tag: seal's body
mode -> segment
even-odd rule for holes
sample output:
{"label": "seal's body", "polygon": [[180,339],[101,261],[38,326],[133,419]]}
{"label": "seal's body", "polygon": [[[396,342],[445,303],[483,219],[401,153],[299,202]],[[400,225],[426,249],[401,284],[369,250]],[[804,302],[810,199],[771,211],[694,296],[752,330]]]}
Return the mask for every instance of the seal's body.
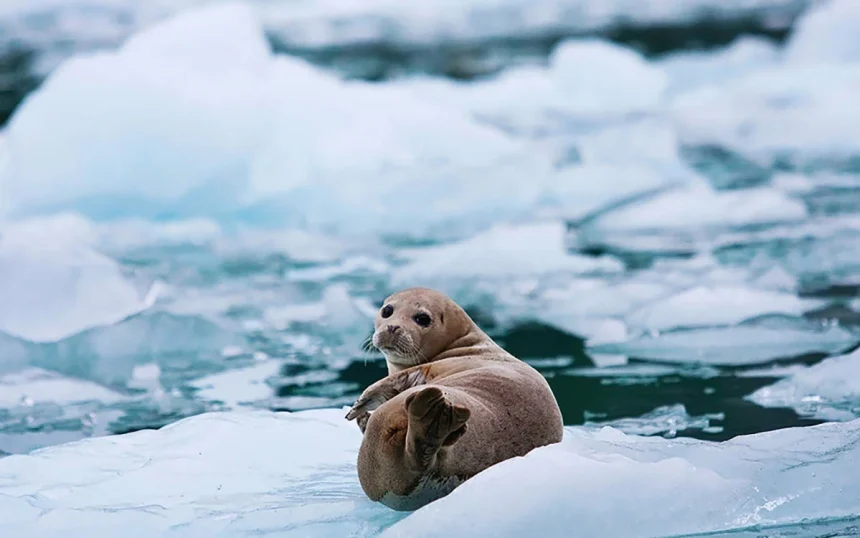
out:
{"label": "seal's body", "polygon": [[481,331],[461,308],[443,294],[425,288],[413,288],[396,293],[387,299],[376,318],[373,342],[385,355],[389,368],[389,376],[368,387],[347,415],[348,420],[356,419],[364,434],[358,458],[359,481],[367,496],[397,510],[413,510],[448,494],[462,482],[498,462],[526,454],[535,448],[562,441],[563,425],[560,410],[547,382],[535,369],[506,352]]}

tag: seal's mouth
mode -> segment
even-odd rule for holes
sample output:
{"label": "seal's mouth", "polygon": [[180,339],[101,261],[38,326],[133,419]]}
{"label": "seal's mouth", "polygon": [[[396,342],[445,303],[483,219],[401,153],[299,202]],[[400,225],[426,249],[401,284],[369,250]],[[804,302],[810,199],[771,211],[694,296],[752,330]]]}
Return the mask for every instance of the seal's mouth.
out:
{"label": "seal's mouth", "polygon": [[415,363],[416,354],[414,348],[415,347],[409,335],[401,331],[393,334],[386,331],[376,331],[372,338],[372,343],[374,347],[381,351],[388,361],[392,363],[410,365]]}

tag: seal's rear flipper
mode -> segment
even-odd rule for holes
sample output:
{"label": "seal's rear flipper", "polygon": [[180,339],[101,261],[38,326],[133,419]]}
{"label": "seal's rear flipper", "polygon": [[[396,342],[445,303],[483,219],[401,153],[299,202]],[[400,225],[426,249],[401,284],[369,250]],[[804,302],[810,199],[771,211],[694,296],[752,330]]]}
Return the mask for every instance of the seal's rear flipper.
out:
{"label": "seal's rear flipper", "polygon": [[408,429],[406,441],[406,455],[414,460],[416,467],[423,468],[430,464],[441,447],[454,445],[466,431],[466,423],[471,414],[468,408],[452,404],[439,387],[429,386],[408,396],[404,403],[408,414]]}

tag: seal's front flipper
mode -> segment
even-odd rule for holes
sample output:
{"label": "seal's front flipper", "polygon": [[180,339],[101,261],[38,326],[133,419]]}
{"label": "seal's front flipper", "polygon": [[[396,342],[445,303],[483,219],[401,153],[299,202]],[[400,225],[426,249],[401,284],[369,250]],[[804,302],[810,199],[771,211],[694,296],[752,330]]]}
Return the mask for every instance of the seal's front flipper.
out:
{"label": "seal's front flipper", "polygon": [[422,469],[431,464],[440,448],[453,445],[465,434],[468,420],[471,414],[468,408],[453,404],[438,387],[430,386],[409,395],[404,403],[408,414],[408,430],[406,440],[406,454],[416,467]]}

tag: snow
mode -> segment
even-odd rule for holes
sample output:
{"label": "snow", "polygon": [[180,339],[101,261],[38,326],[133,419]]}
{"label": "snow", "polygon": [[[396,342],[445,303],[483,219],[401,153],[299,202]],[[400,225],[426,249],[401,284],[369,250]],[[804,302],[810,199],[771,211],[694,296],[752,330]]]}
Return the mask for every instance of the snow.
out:
{"label": "snow", "polygon": [[64,219],[43,221],[37,225],[26,223],[20,226],[10,225],[0,228],[0,303],[0,332],[34,342],[54,342],[88,329],[112,324],[149,308],[156,298],[155,293],[143,293],[123,275],[117,263],[92,249],[85,241],[74,239],[81,232]]}
{"label": "snow", "polygon": [[683,327],[726,325],[733,325],[754,317],[769,314],[798,315],[822,305],[821,301],[803,300],[793,294],[774,291],[760,290],[748,287],[728,286],[699,286],[685,290],[668,298],[647,305],[631,313],[626,319],[632,325],[649,330],[662,330]]}
{"label": "snow", "polygon": [[[228,223],[289,225],[317,232],[423,237],[428,233],[464,233],[499,218],[529,215],[549,177],[549,160],[492,127],[480,125],[464,113],[423,100],[406,89],[359,82],[345,82],[296,58],[272,55],[259,22],[247,5],[229,2],[178,15],[135,35],[116,51],[81,55],[63,64],[16,112],[7,128],[8,164],[0,179],[2,209],[8,218],[60,211],[75,211],[94,220],[118,219],[175,220],[202,218]],[[456,198],[445,194],[456,188]],[[520,181],[527,174],[535,181]]]}
{"label": "snow", "polygon": [[765,407],[787,407],[795,409],[801,415],[810,416],[824,420],[851,420],[860,414],[860,351],[855,351],[849,354],[826,359],[818,364],[793,372],[787,377],[770,386],[761,388],[749,396],[750,400]]}
{"label": "snow", "polygon": [[610,428],[566,427],[564,442],[497,465],[469,481],[446,498],[410,514],[394,512],[364,497],[354,467],[361,435],[356,426],[343,420],[343,409],[289,413],[250,411],[203,414],[154,430],[76,442],[0,459],[0,531],[5,535],[55,537],[83,532],[95,538],[123,533],[132,536],[284,536],[448,536],[466,531],[471,536],[521,536],[525,530],[547,536],[566,536],[574,524],[582,536],[667,535],[732,529],[757,524],[790,523],[805,519],[849,515],[860,509],[853,470],[860,462],[853,447],[860,438],[860,421],[744,436],[718,445],[689,439],[642,438]]}

